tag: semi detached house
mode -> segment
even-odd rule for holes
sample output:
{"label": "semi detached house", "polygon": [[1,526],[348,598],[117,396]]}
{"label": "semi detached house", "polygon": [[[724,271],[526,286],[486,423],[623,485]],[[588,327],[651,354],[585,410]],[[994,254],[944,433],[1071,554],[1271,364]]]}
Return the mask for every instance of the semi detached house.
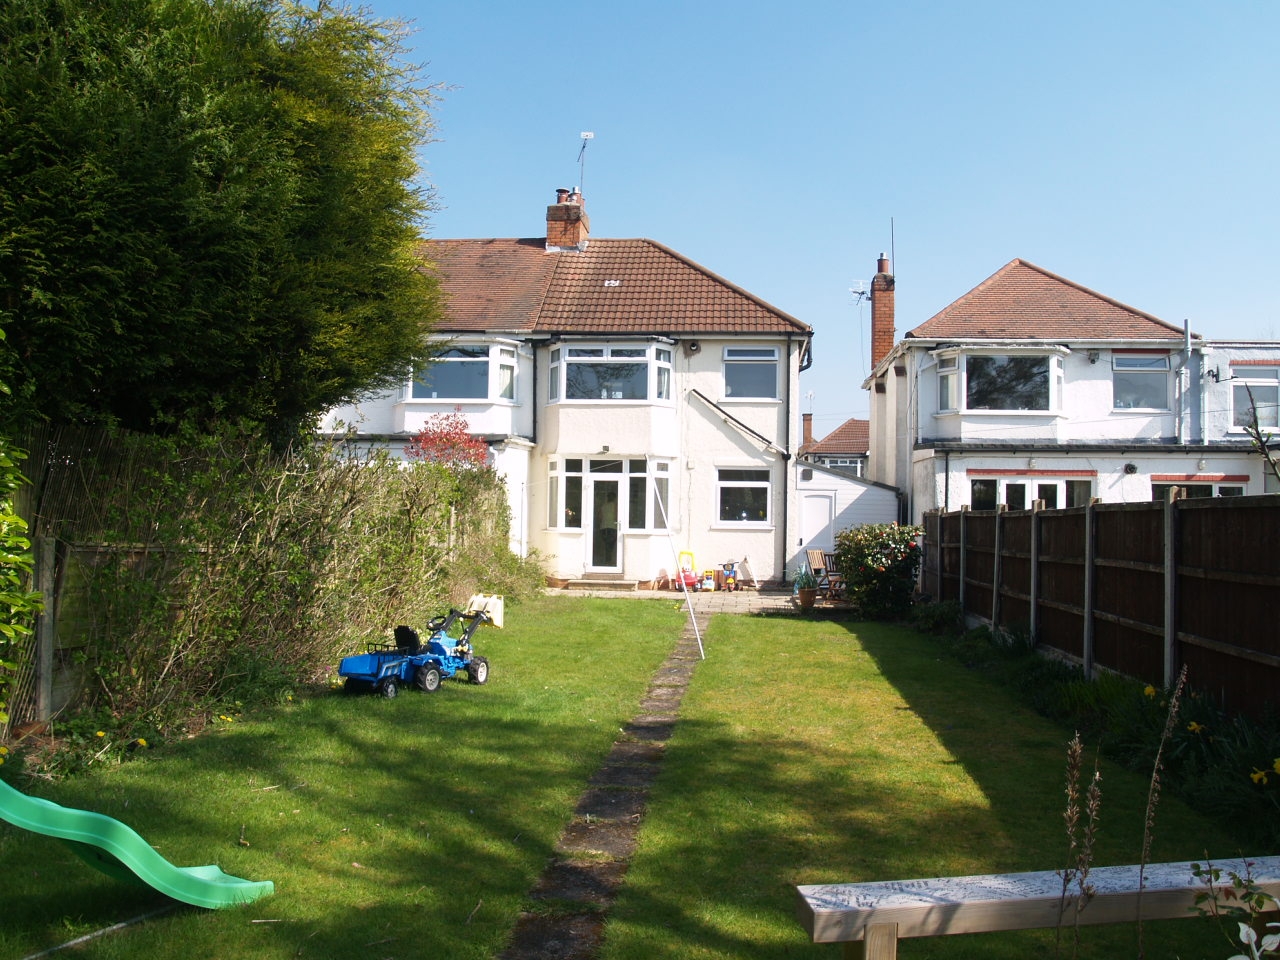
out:
{"label": "semi detached house", "polygon": [[[803,548],[798,530],[787,531],[799,503],[793,451],[799,446],[799,374],[809,363],[812,328],[659,243],[644,239],[592,239],[583,199],[576,191],[561,190],[546,212],[546,238],[441,240],[424,243],[423,260],[439,273],[448,298],[438,358],[398,392],[328,413],[326,430],[354,429],[361,440],[398,452],[432,415],[461,410],[472,433],[487,439],[494,464],[507,483],[516,552],[536,549],[546,560],[548,575],[568,580],[594,577],[659,583],[674,574],[680,553],[690,552],[699,571],[748,558],[751,573],[761,581],[781,578]],[[893,495],[867,485],[871,496],[885,496],[892,517]]]}
{"label": "semi detached house", "polygon": [[1274,492],[1277,483],[1245,433],[1255,414],[1261,428],[1274,433],[1280,408],[1280,343],[1209,341],[1019,258],[895,342],[894,319],[895,280],[883,255],[871,287],[873,371],[863,386],[871,391],[870,462],[872,479],[907,490],[906,515],[916,522],[930,510],[1029,508],[1038,500],[1047,508],[1080,506],[1095,498],[1110,504],[1163,499],[1175,485],[1189,496],[1239,496]]}

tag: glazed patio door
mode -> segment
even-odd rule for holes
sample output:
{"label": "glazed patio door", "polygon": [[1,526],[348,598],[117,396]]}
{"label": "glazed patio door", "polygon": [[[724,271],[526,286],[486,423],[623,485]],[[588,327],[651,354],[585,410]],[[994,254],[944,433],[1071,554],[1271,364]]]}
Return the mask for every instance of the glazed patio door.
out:
{"label": "glazed patio door", "polygon": [[592,460],[590,468],[590,553],[587,568],[590,572],[605,573],[620,573],[622,568],[620,526],[620,510],[621,477],[606,476],[612,473],[621,473],[622,461]]}

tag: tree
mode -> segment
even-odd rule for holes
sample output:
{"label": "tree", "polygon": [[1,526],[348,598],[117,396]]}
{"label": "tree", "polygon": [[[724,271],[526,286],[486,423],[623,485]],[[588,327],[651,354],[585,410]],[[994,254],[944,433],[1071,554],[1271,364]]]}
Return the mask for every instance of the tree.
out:
{"label": "tree", "polygon": [[1249,411],[1248,420],[1243,427],[1255,447],[1266,462],[1269,470],[1276,479],[1280,482],[1280,452],[1272,433],[1263,429],[1258,415],[1257,402],[1250,388],[1246,383],[1245,388],[1249,401]]}
{"label": "tree", "polygon": [[458,409],[451,413],[440,413],[432,415],[404,448],[404,454],[412,460],[434,463],[454,471],[484,469],[488,464],[488,445],[484,440],[471,434],[466,417]]}
{"label": "tree", "polygon": [[417,184],[416,151],[430,140],[432,91],[404,61],[403,28],[360,10],[265,0],[9,0],[0,7],[0,327],[8,331],[8,349],[0,348],[0,375],[15,391],[4,420],[90,420],[161,432],[181,423],[245,418],[286,439],[329,407],[404,381],[425,358],[425,340],[441,309],[437,282],[422,269],[414,250],[432,197]]}

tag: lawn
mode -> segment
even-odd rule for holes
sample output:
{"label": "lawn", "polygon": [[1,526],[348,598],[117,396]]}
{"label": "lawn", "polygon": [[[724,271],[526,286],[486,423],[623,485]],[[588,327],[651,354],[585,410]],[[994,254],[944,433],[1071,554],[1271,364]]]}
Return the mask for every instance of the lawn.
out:
{"label": "lawn", "polygon": [[[276,881],[276,894],[247,907],[216,912],[182,907],[80,947],[76,955],[97,958],[491,958],[500,950],[591,773],[597,768],[682,628],[683,614],[671,600],[552,599],[509,608],[505,631],[482,631],[476,650],[492,660],[492,682],[482,687],[449,682],[434,696],[407,691],[394,701],[317,692],[88,776],[32,788],[54,801],[118,816],[181,866],[215,862],[235,876]],[[704,635],[708,657],[694,673],[626,882],[610,916],[604,959],[836,957],[838,948],[809,946],[793,916],[793,884],[1058,867],[1065,854],[1060,805],[1067,732],[1049,725],[938,653],[931,641],[903,628],[782,618],[720,616]],[[23,957],[165,905],[164,898],[99,876],[56,842],[0,825],[0,869],[5,891],[0,957]],[[1098,863],[1137,862],[1146,781],[1104,765],[1103,821]],[[1234,855],[1231,837],[1170,799],[1158,811],[1153,859]],[[900,957],[1017,957],[1052,954],[1053,931],[905,941]],[[1234,951],[1206,923],[1194,919],[1146,926],[1147,956],[1224,958]],[[1083,928],[1078,957],[1137,957],[1133,928]]]}

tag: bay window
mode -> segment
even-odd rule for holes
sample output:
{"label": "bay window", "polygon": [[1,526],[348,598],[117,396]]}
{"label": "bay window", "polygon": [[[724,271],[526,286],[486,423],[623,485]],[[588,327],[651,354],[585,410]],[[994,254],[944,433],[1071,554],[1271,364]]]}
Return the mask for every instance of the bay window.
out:
{"label": "bay window", "polygon": [[672,352],[669,347],[654,345],[561,344],[551,349],[547,402],[572,401],[625,401],[670,400],[672,385]]}

